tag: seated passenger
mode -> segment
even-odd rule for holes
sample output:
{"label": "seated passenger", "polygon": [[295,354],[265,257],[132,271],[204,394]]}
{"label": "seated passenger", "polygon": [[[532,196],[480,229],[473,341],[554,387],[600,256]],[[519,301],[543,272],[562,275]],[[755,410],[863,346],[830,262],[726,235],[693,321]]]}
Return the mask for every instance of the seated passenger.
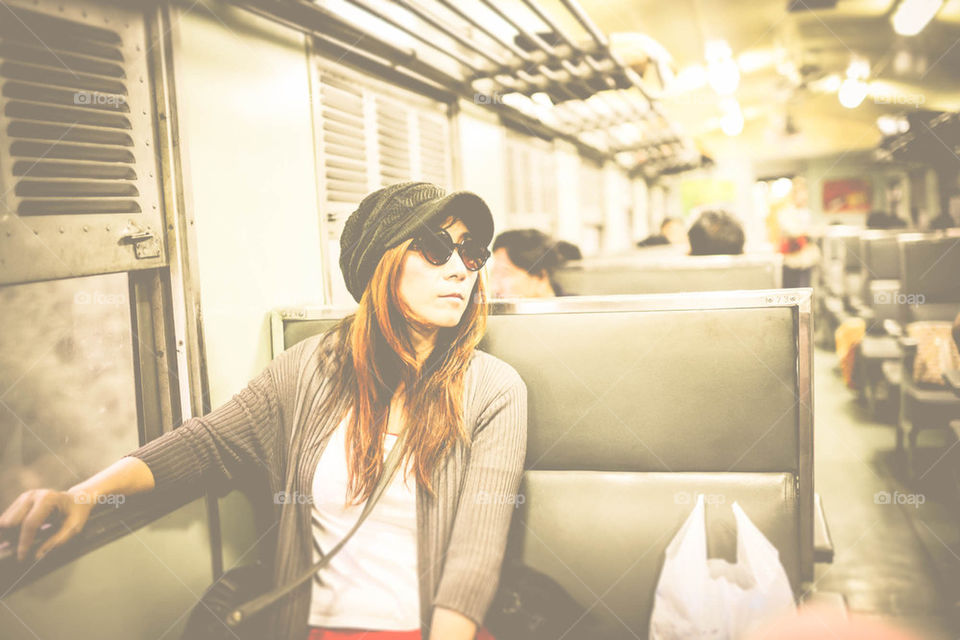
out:
{"label": "seated passenger", "polygon": [[742,254],[745,241],[745,236],[741,223],[730,213],[720,210],[702,212],[688,231],[688,236],[690,247],[690,255],[694,256],[703,255],[735,255]]}
{"label": "seated passenger", "polygon": [[946,211],[942,211],[938,216],[931,221],[929,226],[930,230],[944,230],[960,226]]}
{"label": "seated passenger", "polygon": [[514,298],[518,297],[543,298],[565,295],[553,278],[554,271],[568,260],[581,258],[579,247],[564,241],[555,241],[548,235],[536,229],[518,229],[504,232],[497,237],[493,244],[493,265],[490,272],[492,298]]}
{"label": "seated passenger", "polygon": [[868,216],[866,222],[867,229],[892,229],[903,228],[907,226],[906,221],[896,215],[878,210],[874,210]]}
{"label": "seated passenger", "polygon": [[672,244],[681,245],[687,242],[683,224],[678,218],[667,217],[662,222],[660,226],[660,230],[658,234],[651,235],[637,243],[637,247],[641,248],[645,247]]}
{"label": "seated passenger", "polygon": [[[276,512],[275,582],[287,586],[345,537],[385,472],[386,461],[396,461],[398,470],[353,538],[305,587],[293,590],[262,615],[277,640],[420,637],[493,640],[481,622],[491,604],[501,565],[524,463],[527,400],[525,383],[508,363],[476,349],[485,331],[485,280],[477,276],[490,254],[487,248],[494,232],[492,215],[480,196],[467,192],[449,193],[430,183],[406,181],[369,193],[346,221],[340,240],[340,264],[347,289],[360,306],[326,333],[303,340],[284,351],[231,400],[200,418],[192,418],[70,489],[25,491],[0,516],[0,528],[20,527],[18,558],[39,558],[83,530],[94,504],[105,496],[171,490],[184,493],[227,486],[239,477],[254,479],[275,498],[269,507]],[[56,533],[34,550],[32,544],[41,524],[55,511],[64,517]],[[486,495],[501,499],[479,507],[475,496]]]}

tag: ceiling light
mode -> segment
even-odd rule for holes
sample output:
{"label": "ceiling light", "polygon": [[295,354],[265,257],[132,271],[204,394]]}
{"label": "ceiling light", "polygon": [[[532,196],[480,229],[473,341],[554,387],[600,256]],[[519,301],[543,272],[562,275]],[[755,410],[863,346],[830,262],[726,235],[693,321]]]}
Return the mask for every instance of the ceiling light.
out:
{"label": "ceiling light", "polygon": [[552,101],[547,93],[543,92],[536,92],[530,96],[532,101],[536,104],[542,107],[549,108],[554,106]]}
{"label": "ceiling light", "polygon": [[711,40],[706,43],[705,50],[705,55],[707,63],[707,77],[710,85],[720,96],[733,94],[739,84],[740,72],[736,62],[733,58],[729,45],[724,40]]}
{"label": "ceiling light", "polygon": [[781,177],[772,183],[770,190],[771,195],[775,199],[782,199],[788,195],[793,187],[791,178]]}
{"label": "ceiling light", "polygon": [[895,117],[888,115],[884,115],[877,118],[876,124],[881,133],[885,136],[891,136],[897,134],[897,123]]}
{"label": "ceiling light", "polygon": [[843,81],[838,92],[838,97],[842,106],[852,109],[858,107],[863,101],[867,94],[868,90],[867,84],[861,80],[852,78],[848,78]]}
{"label": "ceiling light", "polygon": [[744,123],[744,119],[742,111],[738,102],[734,98],[729,98],[721,101],[720,106],[722,112],[721,121],[721,129],[727,135],[732,137],[738,135],[743,131]]}
{"label": "ceiling light", "polygon": [[904,116],[883,115],[878,117],[876,123],[878,128],[884,136],[892,136],[905,133],[910,130],[909,120]]}
{"label": "ceiling light", "polygon": [[848,78],[864,80],[869,76],[870,70],[870,65],[868,60],[857,57],[852,59],[848,66],[846,73]]}
{"label": "ceiling light", "polygon": [[914,36],[921,32],[938,12],[943,4],[942,0],[902,0],[891,17],[891,22],[896,33],[905,36]]}

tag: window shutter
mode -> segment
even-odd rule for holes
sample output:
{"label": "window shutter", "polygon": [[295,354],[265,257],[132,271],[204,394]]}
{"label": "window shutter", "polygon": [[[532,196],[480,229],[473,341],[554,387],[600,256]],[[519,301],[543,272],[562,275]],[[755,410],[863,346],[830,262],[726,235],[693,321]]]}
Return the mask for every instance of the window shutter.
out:
{"label": "window shutter", "polygon": [[411,159],[411,143],[408,108],[398,101],[387,98],[381,95],[376,95],[376,138],[378,146],[380,186],[383,186],[412,179],[413,175]]}
{"label": "window shutter", "polygon": [[450,188],[452,154],[446,105],[328,61],[317,58],[320,143],[324,177],[324,203],[331,237],[338,237],[343,221],[367,193],[382,186],[408,180],[428,180]]}
{"label": "window shutter", "polygon": [[348,305],[351,299],[339,277],[339,240],[345,220],[366,194],[382,186],[413,179],[433,181],[449,189],[451,185],[451,147],[447,105],[406,90],[315,55],[313,67],[317,70],[315,127],[319,134],[319,154],[323,177],[321,201],[325,209],[328,271],[331,275],[331,303]]}
{"label": "window shutter", "polygon": [[322,135],[321,142],[323,162],[325,203],[328,222],[332,223],[331,235],[335,232],[337,237],[345,219],[368,191],[367,165],[368,161],[365,127],[363,89],[344,77],[328,71],[320,71],[319,98]]}
{"label": "window shutter", "polygon": [[516,228],[530,227],[536,228],[548,233],[554,232],[558,215],[556,172],[557,168],[552,146],[544,141],[527,137],[508,135],[506,141],[506,171],[508,214],[508,226]]}
{"label": "window shutter", "polygon": [[585,224],[600,226],[604,225],[604,218],[603,205],[604,201],[603,180],[601,168],[589,160],[581,159],[579,183],[581,218]]}
{"label": "window shutter", "polygon": [[140,13],[112,5],[71,1],[68,10],[53,17],[34,6],[23,10],[23,0],[0,5],[0,195],[6,214],[0,218],[0,284],[157,267],[166,264],[153,132],[154,110],[151,95],[144,20]]}
{"label": "window shutter", "polygon": [[435,113],[425,110],[418,113],[420,166],[420,178],[437,184],[449,186],[451,182],[450,177],[450,164],[451,160],[449,132],[449,122],[445,114]]}

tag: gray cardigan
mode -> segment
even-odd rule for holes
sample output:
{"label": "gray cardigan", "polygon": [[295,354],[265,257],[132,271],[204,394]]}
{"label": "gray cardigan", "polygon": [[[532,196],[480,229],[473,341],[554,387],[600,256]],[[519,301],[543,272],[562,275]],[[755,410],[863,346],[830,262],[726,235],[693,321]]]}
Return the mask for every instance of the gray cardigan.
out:
{"label": "gray cardigan", "polygon": [[[434,475],[435,500],[418,484],[416,498],[421,636],[427,640],[434,605],[452,609],[481,624],[496,590],[510,523],[526,453],[527,391],[524,382],[511,366],[486,352],[474,350],[465,375],[463,413],[466,426],[473,428],[473,444],[454,446]],[[201,418],[190,418],[179,427],[128,454],[145,462],[152,471],[157,488],[173,488],[202,482],[207,488],[261,471],[272,495],[284,490],[289,495],[310,496],[312,479],[328,437],[348,408],[344,399],[338,400],[333,415],[320,415],[318,408],[329,391],[334,371],[331,334],[310,337],[282,353],[232,399]],[[284,583],[308,566],[312,558],[311,505],[300,500],[286,500],[274,507],[277,531],[274,577],[277,584]],[[311,586],[309,581],[266,613],[278,640],[303,640],[307,636]]]}

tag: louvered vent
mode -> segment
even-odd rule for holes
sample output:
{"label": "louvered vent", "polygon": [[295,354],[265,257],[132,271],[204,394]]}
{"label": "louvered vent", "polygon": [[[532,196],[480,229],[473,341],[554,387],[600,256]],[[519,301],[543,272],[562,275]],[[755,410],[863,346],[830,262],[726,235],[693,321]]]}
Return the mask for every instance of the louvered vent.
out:
{"label": "louvered vent", "polygon": [[344,221],[366,194],[380,187],[408,180],[428,180],[449,187],[451,154],[446,104],[435,101],[318,57],[316,61],[317,79],[316,85],[317,105],[315,112],[320,139],[319,148],[324,174],[324,203],[328,238],[335,241],[339,237]]}
{"label": "louvered vent", "polygon": [[586,161],[582,161],[580,170],[579,191],[580,197],[581,219],[585,224],[603,225],[604,215],[601,203],[605,202],[603,190],[603,177],[600,167]]}
{"label": "louvered vent", "polygon": [[449,134],[446,120],[443,116],[424,113],[420,113],[418,119],[420,148],[420,164],[422,179],[438,184],[445,185],[449,183]]}
{"label": "louvered vent", "polygon": [[539,228],[544,231],[552,231],[558,214],[556,190],[557,188],[556,163],[552,147],[542,141],[519,136],[508,135],[505,144],[508,221],[511,226]]}
{"label": "louvered vent", "polygon": [[335,223],[354,208],[368,191],[367,172],[368,156],[366,152],[363,91],[358,85],[336,74],[324,71],[320,76],[320,90],[326,201],[328,219]]}
{"label": "louvered vent", "polygon": [[115,31],[19,9],[14,16],[5,11],[0,18],[0,63],[6,148],[10,158],[13,189],[10,207],[21,216],[105,213],[126,214],[141,212],[128,87],[122,39]]}
{"label": "louvered vent", "polygon": [[381,184],[386,185],[412,179],[410,134],[407,108],[399,102],[378,95],[376,99],[377,127],[377,139],[380,161],[380,172]]}

